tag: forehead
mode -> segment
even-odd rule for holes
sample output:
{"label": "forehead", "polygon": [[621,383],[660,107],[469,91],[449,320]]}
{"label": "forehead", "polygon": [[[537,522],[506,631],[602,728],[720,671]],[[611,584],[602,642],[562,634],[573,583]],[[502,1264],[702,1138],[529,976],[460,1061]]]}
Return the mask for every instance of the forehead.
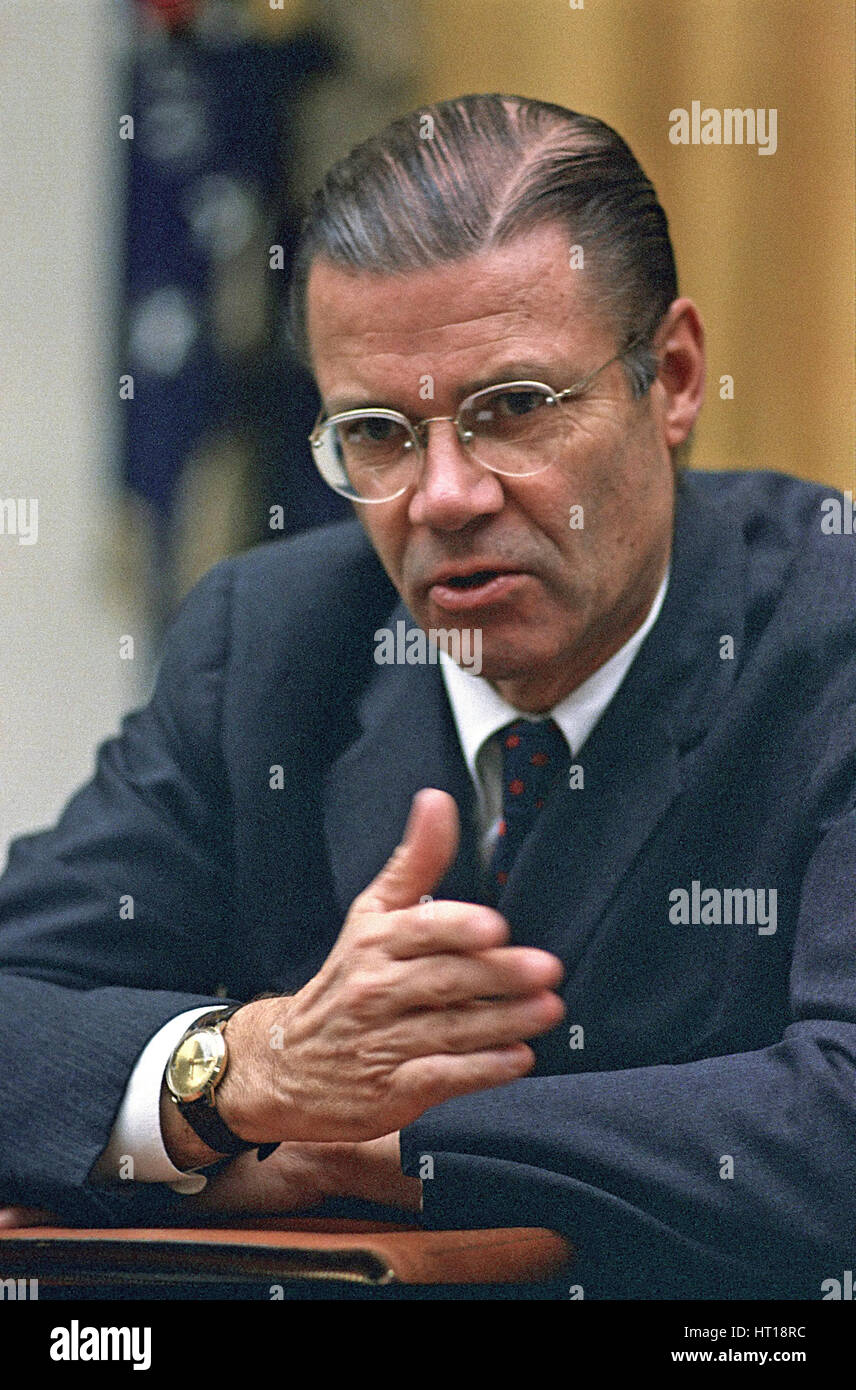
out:
{"label": "forehead", "polygon": [[614,335],[608,316],[600,308],[589,272],[571,266],[569,233],[555,224],[536,229],[503,246],[438,267],[395,274],[349,271],[318,259],[311,269],[307,291],[307,327],[314,370],[322,396],[388,397],[391,389],[406,393],[427,373],[452,389],[516,361],[540,361],[586,370],[596,352],[610,354]]}

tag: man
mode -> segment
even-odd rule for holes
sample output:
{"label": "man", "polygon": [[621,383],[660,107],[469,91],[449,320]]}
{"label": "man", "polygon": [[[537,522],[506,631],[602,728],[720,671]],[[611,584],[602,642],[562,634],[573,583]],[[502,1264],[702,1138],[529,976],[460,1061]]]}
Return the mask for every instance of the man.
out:
{"label": "man", "polygon": [[52,831],[16,842],[0,890],[1,1023],[0,1198],[92,1223],[169,1219],[193,1210],[300,1211],[330,1196],[361,1197],[418,1214],[427,1225],[547,1224],[572,1236],[585,1297],[810,1296],[851,1257],[856,1218],[856,693],[854,548],[823,528],[822,489],[770,473],[727,476],[687,472],[681,459],[703,398],[704,360],[700,314],[678,291],[665,216],[630,150],[608,127],[555,106],[497,95],[465,98],[407,116],[334,167],[311,207],[293,284],[295,334],[314,370],[324,405],[311,445],[325,479],[354,501],[357,520],[219,564],[188,599],[171,633],[153,700],[101,749],[97,773]]}

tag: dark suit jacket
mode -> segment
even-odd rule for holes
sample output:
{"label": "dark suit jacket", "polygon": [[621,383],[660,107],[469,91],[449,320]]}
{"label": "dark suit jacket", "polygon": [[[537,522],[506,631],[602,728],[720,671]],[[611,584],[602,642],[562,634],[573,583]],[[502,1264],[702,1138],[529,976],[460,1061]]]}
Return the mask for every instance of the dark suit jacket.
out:
{"label": "dark suit jacket", "polygon": [[[672,579],[662,611],[616,696],[581,751],[585,789],[556,788],[513,870],[500,905],[518,942],[547,947],[565,961],[566,1020],[534,1045],[538,1068],[530,1078],[435,1107],[402,1133],[405,1171],[425,1173],[425,1222],[434,1225],[544,1224],[570,1232],[581,1252],[576,1276],[587,1296],[820,1296],[820,1281],[853,1266],[856,1246],[856,555],[852,538],[821,533],[823,489],[774,474],[687,474],[679,489]],[[437,895],[474,900],[480,896],[470,786],[437,666],[376,666],[372,634],[404,612],[355,522],[262,547],[216,566],[188,598],[170,634],[154,696],[100,751],[95,778],[71,800],[56,828],[15,841],[0,889],[0,1198],[48,1205],[64,1218],[94,1224],[170,1220],[183,1200],[160,1185],[124,1184],[116,1197],[87,1185],[88,1172],[106,1142],[130,1072],[145,1042],[171,1015],[196,1004],[300,987],[322,964],[350,903],[397,845],[414,791],[429,784],[452,792],[463,812],[463,850]],[[700,886],[777,892],[777,930],[670,922],[670,892]],[[134,920],[120,919],[120,897],[133,895]],[[583,1048],[569,1046],[570,1026],[582,1025]],[[270,789],[274,765],[284,768],[284,789]],[[723,659],[723,637],[733,637],[733,659]]]}

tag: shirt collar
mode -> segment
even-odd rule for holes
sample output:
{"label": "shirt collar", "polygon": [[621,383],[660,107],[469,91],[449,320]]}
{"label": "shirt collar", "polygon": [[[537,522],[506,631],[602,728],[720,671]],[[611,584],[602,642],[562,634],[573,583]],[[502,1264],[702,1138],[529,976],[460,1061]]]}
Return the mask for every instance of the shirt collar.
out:
{"label": "shirt collar", "polygon": [[547,713],[535,716],[515,709],[484,678],[473,674],[460,666],[442,649],[438,653],[440,665],[464,757],[471,776],[477,781],[476,758],[484,743],[501,728],[516,718],[539,719],[552,717],[565,735],[573,758],[577,755],[589,734],[618,690],[646,636],[657,620],[667,591],[671,568],[669,564],[645,621],[620,649],[579,686]]}

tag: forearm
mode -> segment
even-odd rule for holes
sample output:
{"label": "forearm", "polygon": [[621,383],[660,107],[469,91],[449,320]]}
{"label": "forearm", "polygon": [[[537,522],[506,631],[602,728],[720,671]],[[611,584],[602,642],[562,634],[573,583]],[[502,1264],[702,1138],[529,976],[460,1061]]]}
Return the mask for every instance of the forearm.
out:
{"label": "forearm", "polygon": [[508,1219],[563,1228],[582,1248],[621,1243],[627,1252],[649,1237],[678,1257],[694,1250],[703,1261],[780,1270],[844,1259],[856,1220],[856,1150],[853,1145],[856,1025],[817,1022],[795,1025],[777,1047],[674,1066],[527,1078],[502,1088],[452,1100],[426,1113],[401,1133],[403,1171],[417,1172],[422,1154],[432,1155],[435,1178],[425,1184],[425,1215],[431,1225],[508,1224]]}

